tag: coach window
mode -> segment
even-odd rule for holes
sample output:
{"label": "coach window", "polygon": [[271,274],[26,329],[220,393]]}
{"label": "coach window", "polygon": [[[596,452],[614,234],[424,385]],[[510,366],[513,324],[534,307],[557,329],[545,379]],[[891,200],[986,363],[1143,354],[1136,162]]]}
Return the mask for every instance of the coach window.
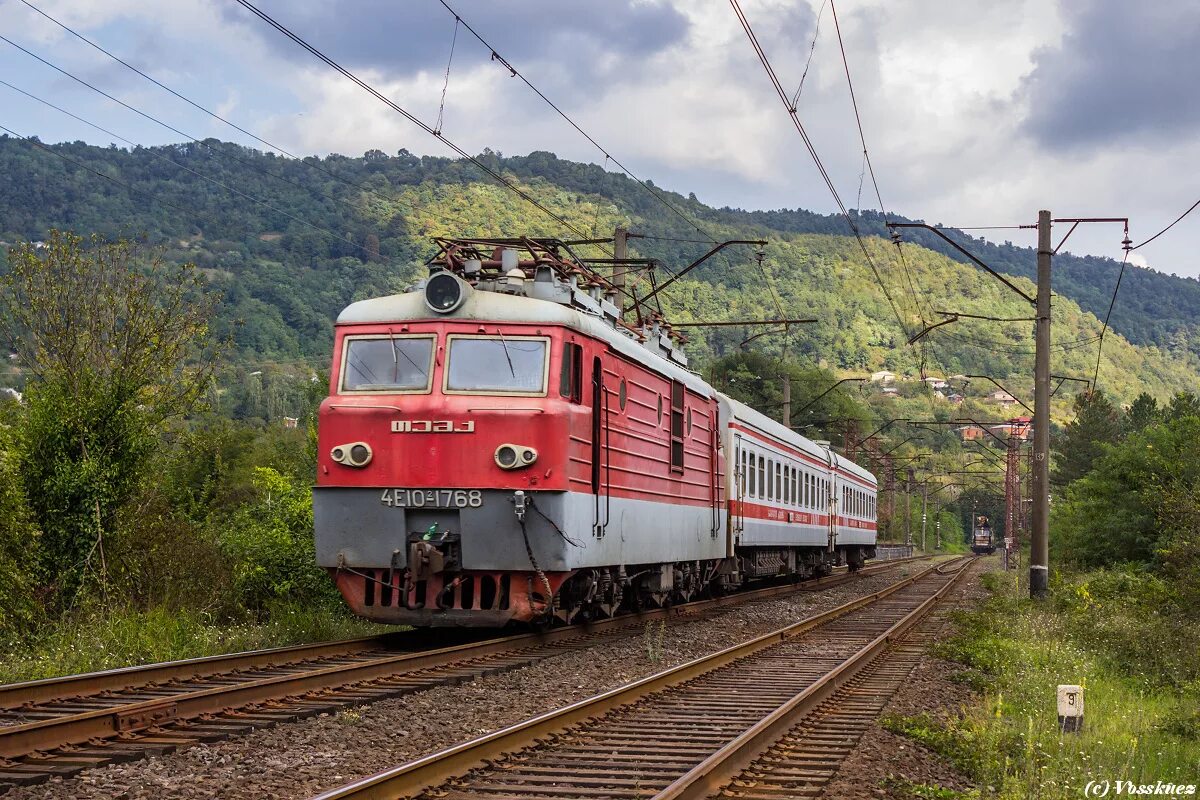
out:
{"label": "coach window", "polygon": [[577,344],[568,342],[564,345],[560,383],[560,395],[574,403],[580,403],[582,399],[582,346]]}
{"label": "coach window", "polygon": [[777,461],[775,464],[775,473],[776,499],[782,502],[783,497],[782,484],[782,465]]}
{"label": "coach window", "polygon": [[343,392],[401,393],[428,393],[431,388],[432,364],[435,336],[379,335],[378,336],[348,337],[344,338],[340,385]]}
{"label": "coach window", "polygon": [[538,396],[545,394],[546,382],[548,338],[460,335],[451,334],[448,338],[448,354],[444,380],[444,391],[451,394],[473,394],[477,393]]}
{"label": "coach window", "polygon": [[777,474],[775,470],[776,465],[773,459],[767,458],[767,501],[774,501],[775,499],[777,484],[776,478]]}
{"label": "coach window", "polygon": [[757,459],[758,471],[758,479],[759,491],[758,496],[761,500],[765,496],[766,474],[766,459],[760,454]]}

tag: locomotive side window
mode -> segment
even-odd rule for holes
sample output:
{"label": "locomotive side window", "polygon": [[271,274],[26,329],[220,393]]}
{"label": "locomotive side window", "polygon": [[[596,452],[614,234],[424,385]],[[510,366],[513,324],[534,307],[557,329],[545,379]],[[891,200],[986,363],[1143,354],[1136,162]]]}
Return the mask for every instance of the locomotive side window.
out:
{"label": "locomotive side window", "polygon": [[680,382],[672,380],[671,389],[671,471],[679,473],[684,472],[684,406],[685,386]]}
{"label": "locomotive side window", "polygon": [[417,336],[405,335],[348,336],[344,339],[340,386],[342,392],[406,393],[428,393],[431,389],[432,362],[435,337],[426,335]]}
{"label": "locomotive side window", "polygon": [[547,355],[549,340],[545,338],[452,335],[448,336],[448,355],[444,391],[448,393],[480,393],[539,396],[545,394],[548,363]]}
{"label": "locomotive side window", "polygon": [[568,342],[564,345],[560,384],[560,395],[574,403],[582,402],[582,345]]}

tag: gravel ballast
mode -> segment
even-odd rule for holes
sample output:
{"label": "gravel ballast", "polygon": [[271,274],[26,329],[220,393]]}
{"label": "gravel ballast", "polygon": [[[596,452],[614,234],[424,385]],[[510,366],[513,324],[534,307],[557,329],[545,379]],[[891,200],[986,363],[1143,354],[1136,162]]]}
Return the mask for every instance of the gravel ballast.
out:
{"label": "gravel ballast", "polygon": [[164,798],[240,800],[271,798],[304,798],[483,734],[768,632],[877,590],[928,565],[911,562],[885,574],[860,578],[848,584],[735,607],[708,619],[650,622],[635,634],[551,658],[521,669],[477,679],[458,686],[445,686],[254,732],[209,745],[197,745],[167,755],[83,771],[74,777],[11,790],[4,800],[59,798]]}
{"label": "gravel ballast", "polygon": [[[895,800],[910,800],[914,796],[900,788],[907,784],[924,785],[959,791],[971,789],[972,784],[940,756],[910,739],[885,730],[876,721],[863,736],[854,752],[846,759],[833,779],[825,788],[823,797],[829,800],[861,800],[865,798],[887,798]],[[976,703],[978,699],[974,692],[960,683],[949,680],[949,676],[962,670],[960,666],[926,653],[884,710],[884,714],[908,717],[927,714],[940,719],[949,719],[961,715],[963,709]],[[979,602],[986,594],[979,577],[988,570],[997,566],[996,559],[989,559],[976,567],[946,603],[938,616],[946,620],[937,632],[935,640],[942,641],[954,635],[956,628],[947,615],[953,610],[967,610]]]}

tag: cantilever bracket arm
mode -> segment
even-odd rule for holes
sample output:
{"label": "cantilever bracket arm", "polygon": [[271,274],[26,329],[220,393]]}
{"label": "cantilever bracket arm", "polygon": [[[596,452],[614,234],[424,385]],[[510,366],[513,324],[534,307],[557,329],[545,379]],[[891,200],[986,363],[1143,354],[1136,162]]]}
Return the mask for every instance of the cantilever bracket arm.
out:
{"label": "cantilever bracket arm", "polygon": [[967,375],[966,377],[970,379],[984,379],[989,381],[1012,397],[1032,415],[1034,411],[1014,393],[1009,390],[993,378],[986,375]]}
{"label": "cantilever bracket arm", "polygon": [[931,231],[968,258],[974,263],[1026,300],[1031,306],[1036,306],[1036,300],[1018,287],[1001,274],[986,264],[973,254],[947,236],[939,229],[924,223],[900,223],[890,222],[886,224],[890,228],[921,228]]}
{"label": "cantilever bracket arm", "polygon": [[[642,298],[640,302],[645,303],[704,262],[728,246],[742,244],[764,247],[768,244],[766,240],[729,240],[717,243],[706,253],[673,275],[666,281],[654,288],[646,297]],[[627,307],[626,312],[632,309]]]}
{"label": "cantilever bracket arm", "polygon": [[1051,375],[1051,378],[1057,380],[1058,382],[1054,389],[1051,391],[1050,396],[1053,397],[1061,388],[1065,382],[1071,381],[1085,384],[1088,388],[1089,392],[1091,391],[1092,383],[1089,379],[1078,378],[1074,377],[1055,375]]}
{"label": "cantilever bracket arm", "polygon": [[838,381],[826,390],[814,398],[798,410],[792,413],[797,416],[802,412],[810,408],[818,401],[833,391],[839,386],[848,382],[865,382],[868,378],[855,378],[845,378]]}
{"label": "cantilever bracket arm", "polygon": [[910,338],[907,343],[911,345],[915,343],[937,328],[958,321],[959,316],[955,314],[941,321],[928,326]]}

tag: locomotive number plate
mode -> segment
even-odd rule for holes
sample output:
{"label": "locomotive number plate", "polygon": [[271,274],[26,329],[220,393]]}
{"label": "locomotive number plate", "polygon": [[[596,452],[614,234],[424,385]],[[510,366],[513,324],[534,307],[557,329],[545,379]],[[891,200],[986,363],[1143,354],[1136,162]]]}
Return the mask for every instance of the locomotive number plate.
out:
{"label": "locomotive number plate", "polygon": [[483,500],[481,490],[421,489],[387,488],[382,491],[381,502],[385,506],[397,508],[478,508],[482,506]]}

